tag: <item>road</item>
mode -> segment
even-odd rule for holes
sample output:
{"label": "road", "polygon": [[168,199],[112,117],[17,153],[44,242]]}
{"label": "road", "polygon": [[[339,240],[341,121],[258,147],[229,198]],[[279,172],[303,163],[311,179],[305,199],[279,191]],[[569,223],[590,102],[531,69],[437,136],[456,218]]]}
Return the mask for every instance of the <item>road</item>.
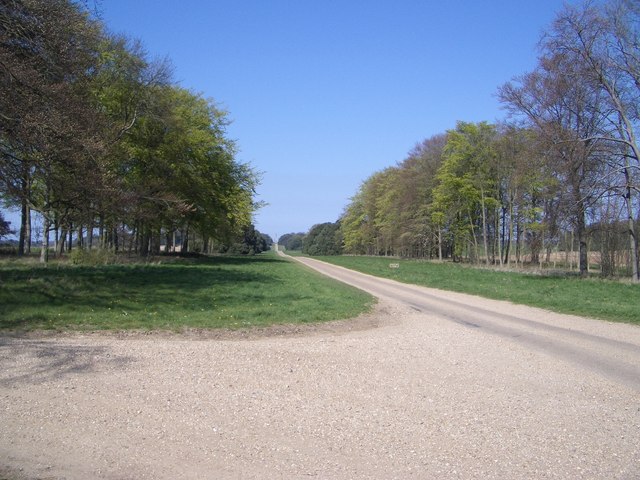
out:
{"label": "road", "polygon": [[534,351],[541,352],[572,363],[583,369],[593,372],[640,392],[640,329],[611,323],[553,314],[544,310],[518,307],[506,302],[491,301],[468,295],[463,295],[401,283],[364,274],[306,257],[289,257],[323,274],[363,290],[377,297],[399,302],[417,311],[448,320],[469,328],[510,340]]}

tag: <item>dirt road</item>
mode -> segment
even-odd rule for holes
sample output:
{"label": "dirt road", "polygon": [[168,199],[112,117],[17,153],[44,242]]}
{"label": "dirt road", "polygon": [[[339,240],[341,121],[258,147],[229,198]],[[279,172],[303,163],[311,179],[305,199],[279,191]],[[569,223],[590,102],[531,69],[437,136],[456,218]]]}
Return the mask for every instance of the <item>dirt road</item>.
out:
{"label": "dirt road", "polygon": [[529,349],[544,353],[575,364],[583,369],[598,373],[640,392],[640,329],[631,327],[631,338],[627,338],[627,327],[615,326],[611,323],[581,319],[576,317],[556,315],[543,310],[516,306],[506,302],[492,302],[476,297],[414,286],[374,277],[306,257],[297,257],[297,261],[331,277],[364,290],[377,297],[399,302],[417,311],[426,313],[521,344]]}
{"label": "dirt road", "polygon": [[573,478],[640,479],[640,328],[578,318],[461,295],[399,285],[335,269],[326,273],[347,278],[382,298],[377,310],[367,318],[307,329],[274,329],[278,335],[200,339],[190,335],[80,335],[34,338],[0,337],[0,464],[19,478],[74,479],[204,479],[303,478],[342,479],[362,478],[401,479]]}

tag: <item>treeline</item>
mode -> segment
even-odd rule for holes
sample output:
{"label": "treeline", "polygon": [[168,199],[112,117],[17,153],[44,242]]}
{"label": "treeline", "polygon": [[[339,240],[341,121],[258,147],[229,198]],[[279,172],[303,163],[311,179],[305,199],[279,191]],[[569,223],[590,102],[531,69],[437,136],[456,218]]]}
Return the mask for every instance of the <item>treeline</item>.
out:
{"label": "treeline", "polygon": [[278,244],[288,250],[301,251],[306,254],[315,256],[328,255],[339,255],[343,253],[343,239],[341,225],[341,221],[333,223],[329,222],[315,225],[310,229],[308,233],[291,233],[283,235],[278,239]]}
{"label": "treeline", "polygon": [[566,6],[542,39],[539,62],[536,68],[499,88],[499,98],[510,115],[504,124],[459,122],[455,129],[423,141],[398,165],[374,174],[363,183],[340,219],[344,253],[434,258],[507,265],[516,262],[570,261],[575,250],[580,273],[587,276],[590,259],[589,251],[596,252],[604,276],[626,272],[636,281],[640,280],[638,269],[638,225],[640,221],[640,151],[637,140],[640,111],[640,5],[630,0],[616,0],[603,4],[587,3],[579,7]]}
{"label": "treeline", "polygon": [[[173,82],[169,60],[151,60],[139,42],[111,34],[101,22],[91,16],[84,3],[67,0],[5,0],[0,7],[0,194],[6,203],[20,209],[19,254],[29,253],[31,238],[31,212],[37,212],[43,221],[42,261],[46,261],[53,231],[56,254],[70,248],[74,241],[79,246],[127,250],[145,255],[165,250],[204,251],[223,250],[246,242],[256,204],[252,198],[260,178],[250,166],[236,161],[236,144],[226,136],[227,114],[212,101]],[[248,248],[255,251],[259,241]]]}

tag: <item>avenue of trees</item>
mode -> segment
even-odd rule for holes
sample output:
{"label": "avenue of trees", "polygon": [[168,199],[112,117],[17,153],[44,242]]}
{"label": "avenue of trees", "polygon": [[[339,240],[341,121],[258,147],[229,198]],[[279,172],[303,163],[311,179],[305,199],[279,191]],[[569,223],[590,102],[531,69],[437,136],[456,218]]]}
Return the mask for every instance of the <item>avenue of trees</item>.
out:
{"label": "avenue of trees", "polygon": [[251,225],[252,214],[258,206],[253,199],[259,176],[250,166],[236,161],[236,145],[225,135],[229,117],[214,102],[173,82],[168,60],[151,60],[139,42],[110,34],[99,20],[94,18],[83,3],[70,0],[4,0],[0,5],[0,196],[5,203],[21,210],[18,253],[29,253],[31,246],[32,211],[42,219],[42,261],[46,261],[51,245],[58,255],[70,247],[127,250],[143,255],[160,252],[161,243],[167,250],[176,249],[176,238],[182,251],[209,251],[249,242],[255,252],[260,235]]}
{"label": "avenue of trees", "polygon": [[510,117],[502,124],[459,122],[455,129],[420,142],[402,163],[369,176],[352,199],[340,220],[344,253],[420,257],[505,265],[526,262],[570,261],[575,250],[576,266],[582,276],[587,275],[591,252],[596,252],[604,276],[627,272],[638,282],[638,224],[640,220],[640,148],[636,138],[640,117],[640,3],[633,0],[613,0],[603,4],[588,2],[579,6],[565,6],[541,41],[539,62],[535,69],[500,87],[498,95]]}

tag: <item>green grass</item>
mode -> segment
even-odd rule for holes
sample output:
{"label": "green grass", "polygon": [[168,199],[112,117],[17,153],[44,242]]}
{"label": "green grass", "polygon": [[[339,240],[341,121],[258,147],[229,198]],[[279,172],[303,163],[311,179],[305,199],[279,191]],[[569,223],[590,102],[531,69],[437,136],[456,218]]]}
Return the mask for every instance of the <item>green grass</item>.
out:
{"label": "green grass", "polygon": [[[372,275],[393,279],[401,282],[472,294],[494,299],[507,300],[515,303],[539,307],[562,313],[567,313],[614,321],[640,324],[640,285],[597,279],[580,279],[576,276],[538,275],[483,269],[449,263],[441,263],[413,260],[402,260],[379,257],[336,256],[338,257],[316,257],[321,260]],[[399,268],[393,269],[388,266],[392,263],[399,263]]]}
{"label": "green grass", "polygon": [[38,329],[75,330],[130,329],[237,328],[275,324],[319,322],[353,317],[370,308],[374,300],[369,295],[324,277],[289,261],[269,253],[253,257],[219,257],[173,260],[162,264],[147,264],[109,265],[93,267],[53,264],[47,267],[15,261],[0,261],[0,330],[33,330]]}

